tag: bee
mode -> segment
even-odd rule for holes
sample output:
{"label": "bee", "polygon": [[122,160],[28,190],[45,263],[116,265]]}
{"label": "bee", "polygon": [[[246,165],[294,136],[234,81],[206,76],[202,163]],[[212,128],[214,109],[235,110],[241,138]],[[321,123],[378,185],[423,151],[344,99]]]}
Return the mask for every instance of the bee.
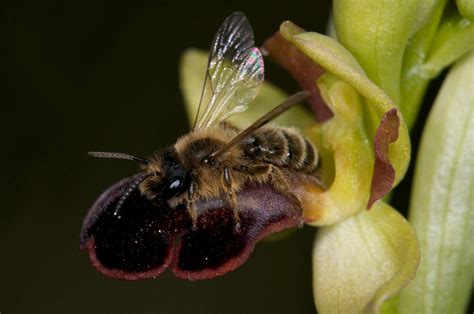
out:
{"label": "bee", "polygon": [[192,220],[193,230],[196,230],[198,214],[195,205],[197,201],[202,199],[221,198],[227,199],[234,216],[236,232],[240,229],[240,221],[237,209],[237,194],[247,183],[267,185],[284,194],[290,194],[289,175],[295,172],[313,174],[318,164],[318,154],[316,148],[295,129],[273,126],[264,126],[271,120],[308,97],[308,92],[298,92],[243,130],[233,126],[226,121],[230,116],[243,111],[257,94],[264,79],[264,66],[262,54],[254,43],[253,31],[245,15],[240,12],[236,12],[227,17],[216,33],[211,47],[204,84],[196,117],[191,131],[177,140],[175,144],[159,151],[148,158],[143,158],[128,154],[105,152],[89,152],[90,156],[102,158],[113,158],[133,160],[140,163],[141,173],[122,195],[115,208],[114,215],[120,220],[120,208],[131,193],[137,189],[151,202],[156,204],[167,202],[172,208],[184,203]]}

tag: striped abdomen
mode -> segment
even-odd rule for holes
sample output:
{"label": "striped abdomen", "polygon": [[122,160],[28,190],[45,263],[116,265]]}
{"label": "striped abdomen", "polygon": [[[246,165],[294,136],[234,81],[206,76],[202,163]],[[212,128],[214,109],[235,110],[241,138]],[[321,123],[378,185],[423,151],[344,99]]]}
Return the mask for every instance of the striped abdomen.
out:
{"label": "striped abdomen", "polygon": [[256,162],[260,161],[266,163],[270,163],[282,167],[287,167],[296,170],[310,173],[316,169],[318,162],[318,158],[317,151],[311,143],[296,131],[284,128],[261,128],[242,141],[241,146],[245,157]]}

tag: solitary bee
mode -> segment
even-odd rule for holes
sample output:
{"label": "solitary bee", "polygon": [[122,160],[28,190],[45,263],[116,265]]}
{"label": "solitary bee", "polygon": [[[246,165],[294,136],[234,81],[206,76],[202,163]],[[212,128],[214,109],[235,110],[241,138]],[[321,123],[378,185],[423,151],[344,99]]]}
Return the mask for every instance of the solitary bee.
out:
{"label": "solitary bee", "polygon": [[296,130],[282,127],[264,127],[266,123],[309,96],[307,92],[299,92],[290,97],[244,130],[241,130],[224,121],[232,115],[245,110],[249,102],[256,96],[264,78],[264,65],[261,51],[254,46],[253,30],[243,12],[235,12],[225,19],[216,34],[211,47],[205,79],[197,114],[191,132],[181,137],[176,143],[145,159],[128,154],[104,152],[88,152],[92,157],[125,159],[138,161],[141,165],[142,174],[133,182],[120,198],[115,208],[114,214],[119,220],[121,207],[131,193],[137,189],[153,203],[167,202],[172,208],[182,203],[186,205],[196,230],[197,212],[195,204],[199,199],[222,198],[227,199],[233,211],[236,231],[240,230],[240,221],[237,209],[237,193],[248,183],[269,185],[279,192],[289,194],[288,175],[293,172],[312,174],[318,165],[318,154],[313,145]]}

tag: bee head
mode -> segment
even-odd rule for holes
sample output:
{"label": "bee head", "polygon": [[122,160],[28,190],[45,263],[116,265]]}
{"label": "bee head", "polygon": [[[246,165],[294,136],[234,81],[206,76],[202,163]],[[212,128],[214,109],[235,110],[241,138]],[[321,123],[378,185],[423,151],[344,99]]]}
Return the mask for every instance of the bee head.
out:
{"label": "bee head", "polygon": [[133,182],[123,194],[117,203],[113,216],[119,216],[119,210],[131,194],[138,188],[141,194],[145,196],[151,201],[160,203],[165,202],[172,198],[181,194],[186,191],[190,183],[190,176],[180,161],[177,153],[175,147],[171,147],[164,150],[158,155],[151,158],[147,159],[124,153],[108,152],[89,152],[88,154],[93,157],[131,160],[139,162],[144,173]]}
{"label": "bee head", "polygon": [[172,147],[162,151],[157,157],[156,160],[152,160],[147,166],[148,172],[151,173],[159,169],[160,174],[156,176],[152,176],[144,182],[141,188],[142,193],[146,195],[150,200],[157,201],[166,201],[185,192],[189,188],[190,178],[189,174],[187,171],[179,160],[176,150]]}

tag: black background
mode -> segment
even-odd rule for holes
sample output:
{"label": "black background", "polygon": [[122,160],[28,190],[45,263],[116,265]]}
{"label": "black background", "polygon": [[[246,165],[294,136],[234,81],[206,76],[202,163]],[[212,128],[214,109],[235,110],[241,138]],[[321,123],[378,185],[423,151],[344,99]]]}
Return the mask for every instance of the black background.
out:
{"label": "black background", "polygon": [[[178,68],[180,54],[188,47],[208,48],[216,30],[225,17],[237,9],[245,12],[253,26],[257,44],[273,33],[282,21],[289,19],[307,29],[324,32],[330,5],[330,1],[268,2],[251,1],[193,2],[187,3],[180,1],[150,2],[46,1],[4,1],[0,4],[1,72],[3,79],[0,96],[1,112],[0,132],[2,140],[1,166],[0,257],[0,312],[34,312],[49,313],[80,312],[237,313],[314,313],[311,282],[311,247],[315,229],[308,226],[280,242],[259,244],[249,260],[241,268],[223,277],[203,282],[190,282],[176,279],[170,272],[155,280],[128,282],[109,279],[94,270],[85,254],[79,250],[79,230],[88,208],[102,190],[114,182],[135,172],[136,164],[124,161],[98,160],[86,157],[89,150],[122,151],[144,156],[159,147],[171,144],[188,129],[179,87]],[[296,85],[280,69],[268,63],[266,76],[291,92],[296,90]]]}

